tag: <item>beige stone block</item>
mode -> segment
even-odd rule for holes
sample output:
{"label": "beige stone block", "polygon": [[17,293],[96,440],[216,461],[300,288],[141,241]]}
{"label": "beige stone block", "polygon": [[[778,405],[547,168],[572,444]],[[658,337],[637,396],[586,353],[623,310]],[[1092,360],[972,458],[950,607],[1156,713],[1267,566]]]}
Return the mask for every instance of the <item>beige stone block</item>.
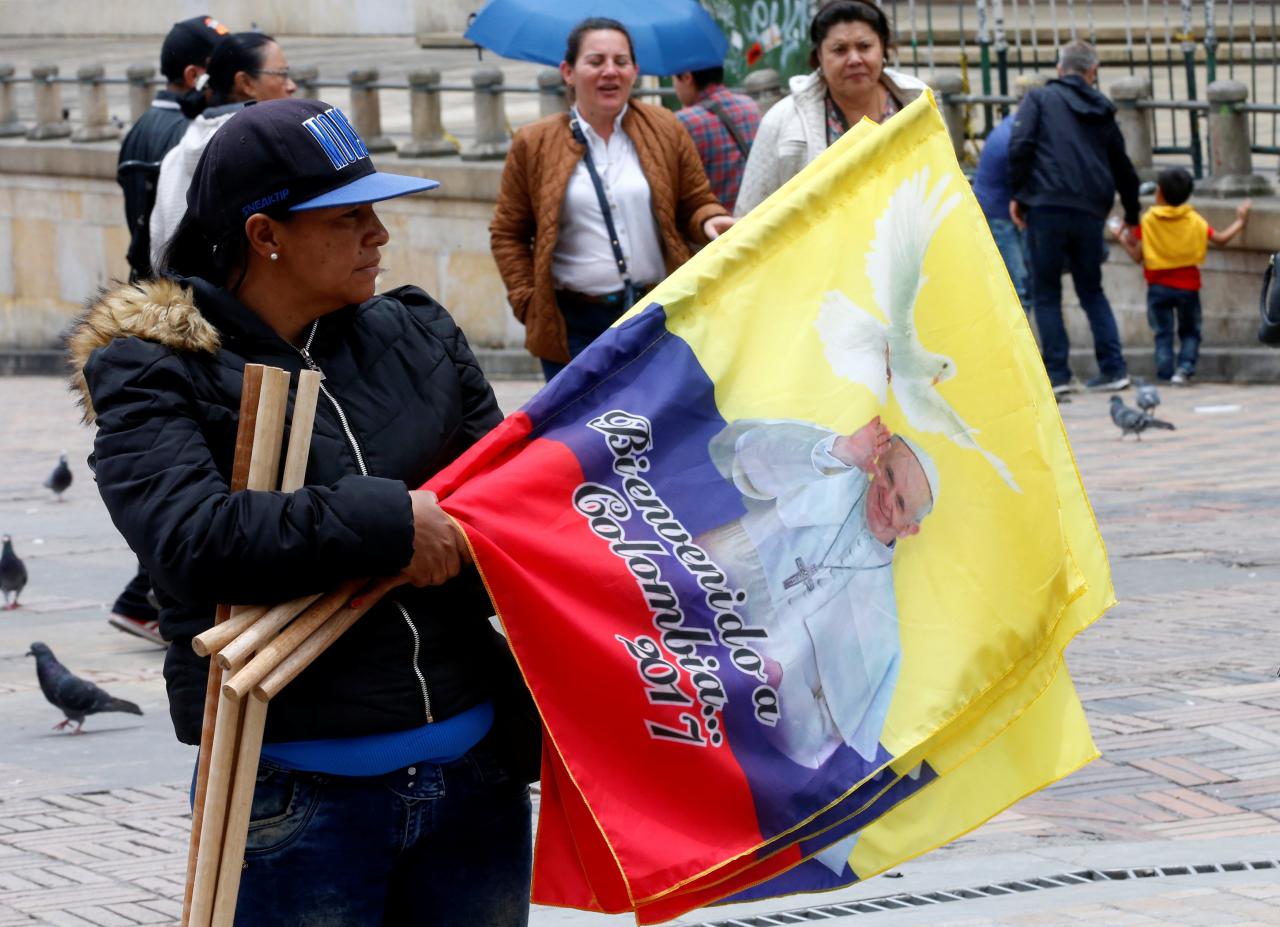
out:
{"label": "beige stone block", "polygon": [[43,182],[20,186],[14,190],[13,209],[16,215],[64,221],[77,221],[82,218],[81,193],[76,189],[58,189],[49,184],[45,179],[39,179]]}
{"label": "beige stone block", "polygon": [[130,237],[126,226],[122,222],[118,225],[101,228],[105,258],[105,277],[108,284],[114,281],[127,281],[130,271],[127,259]]}
{"label": "beige stone block", "polygon": [[11,237],[11,219],[0,214],[0,298],[14,296],[15,279],[14,268],[14,255]]}
{"label": "beige stone block", "polygon": [[56,223],[46,218],[15,217],[10,223],[11,228],[14,279],[13,294],[18,299],[36,299],[45,298],[56,300],[59,294],[58,277],[54,261],[56,234]]}
{"label": "beige stone block", "polygon": [[58,226],[56,236],[56,270],[60,297],[64,302],[79,305],[106,283],[107,277],[104,237],[100,228],[96,226],[64,223]]}
{"label": "beige stone block", "polygon": [[378,278],[378,290],[383,291],[404,285],[416,285],[439,300],[440,282],[440,257],[438,253],[411,248],[406,244],[397,244],[395,238],[383,252],[382,266],[387,270]]}
{"label": "beige stone block", "polygon": [[478,346],[507,346],[507,329],[506,320],[509,313],[505,296],[505,291],[492,258],[488,253],[459,251],[448,255],[441,300],[464,330],[472,344]]}

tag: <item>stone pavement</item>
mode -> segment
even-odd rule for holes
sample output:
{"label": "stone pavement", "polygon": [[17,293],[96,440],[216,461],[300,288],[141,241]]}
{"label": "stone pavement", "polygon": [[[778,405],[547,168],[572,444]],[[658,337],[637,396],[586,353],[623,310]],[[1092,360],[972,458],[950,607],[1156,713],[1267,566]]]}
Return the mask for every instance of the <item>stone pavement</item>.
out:
{"label": "stone pavement", "polygon": [[[1108,417],[1106,397],[1077,395],[1061,409],[1111,555],[1119,606],[1071,645],[1067,656],[1104,757],[937,852],[902,866],[898,878],[882,877],[841,892],[693,913],[680,923],[764,925],[822,920],[833,923],[912,925],[1280,925],[1280,648],[1274,628],[1280,591],[1280,430],[1274,426],[1280,388],[1200,385],[1184,390],[1164,389],[1161,411],[1179,430],[1120,441]],[[0,617],[0,926],[170,923],[178,909],[186,847],[186,793],[194,751],[173,742],[166,713],[158,650],[110,629],[105,622],[107,607],[132,570],[132,557],[109,523],[83,463],[91,441],[60,381],[41,378],[0,378],[0,532],[11,534],[32,575],[25,608]],[[40,698],[26,646],[42,639],[73,669],[141,705],[147,714],[94,716],[79,737],[49,731],[58,714]],[[1011,880],[1051,878],[1086,871],[1152,869],[1185,873],[1091,881],[989,897],[980,887]],[[59,505],[38,488],[61,448],[67,448],[77,481]],[[535,909],[534,927],[588,927],[627,920],[552,909]],[[504,409],[517,408],[537,384],[498,383]],[[973,897],[928,905],[930,893],[968,889]]]}

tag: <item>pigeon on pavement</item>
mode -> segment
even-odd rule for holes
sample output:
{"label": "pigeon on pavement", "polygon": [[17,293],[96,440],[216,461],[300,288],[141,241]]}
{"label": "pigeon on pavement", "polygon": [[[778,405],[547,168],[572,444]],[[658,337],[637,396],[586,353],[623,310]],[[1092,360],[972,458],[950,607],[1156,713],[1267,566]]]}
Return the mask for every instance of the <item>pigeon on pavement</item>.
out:
{"label": "pigeon on pavement", "polygon": [[14,553],[10,535],[4,535],[0,540],[3,545],[0,555],[0,591],[3,595],[5,611],[19,607],[18,598],[26,584],[28,579],[27,570],[22,560]]}
{"label": "pigeon on pavement", "polygon": [[48,476],[43,485],[54,492],[58,501],[62,501],[62,494],[70,487],[73,477],[72,473],[67,463],[67,453],[62,450],[58,463]]}
{"label": "pigeon on pavement", "polygon": [[1136,384],[1136,404],[1143,413],[1149,417],[1154,413],[1155,408],[1159,406],[1161,401],[1155,385],[1139,379]]}
{"label": "pigeon on pavement", "polygon": [[92,683],[77,677],[58,661],[49,647],[39,641],[31,644],[26,656],[35,656],[37,663],[37,674],[40,687],[47,700],[64,713],[65,720],[54,726],[55,731],[63,729],[73,722],[77,723],[74,733],[79,733],[87,715],[104,712],[124,712],[140,715],[144,712],[134,703],[113,697]]}
{"label": "pigeon on pavement", "polygon": [[1138,410],[1127,406],[1119,396],[1112,396],[1110,406],[1110,412],[1112,420],[1121,430],[1121,439],[1128,434],[1134,434],[1140,441],[1142,432],[1149,428],[1160,428],[1170,430],[1175,430],[1175,426],[1171,423],[1160,420],[1145,414]]}

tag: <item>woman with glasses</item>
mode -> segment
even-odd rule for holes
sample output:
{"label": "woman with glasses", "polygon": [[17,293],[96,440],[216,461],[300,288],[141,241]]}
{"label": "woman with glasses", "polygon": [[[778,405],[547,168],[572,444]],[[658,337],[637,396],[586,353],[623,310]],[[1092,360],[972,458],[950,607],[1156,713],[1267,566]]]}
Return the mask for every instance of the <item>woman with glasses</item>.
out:
{"label": "woman with glasses", "polygon": [[161,166],[150,224],[151,267],[158,267],[160,258],[186,211],[186,195],[198,160],[215,131],[249,102],[282,99],[293,95],[297,88],[290,76],[288,62],[280,45],[270,36],[255,32],[230,34],[220,40],[210,58],[204,88],[209,105],[188,127],[180,143],[167,154]]}

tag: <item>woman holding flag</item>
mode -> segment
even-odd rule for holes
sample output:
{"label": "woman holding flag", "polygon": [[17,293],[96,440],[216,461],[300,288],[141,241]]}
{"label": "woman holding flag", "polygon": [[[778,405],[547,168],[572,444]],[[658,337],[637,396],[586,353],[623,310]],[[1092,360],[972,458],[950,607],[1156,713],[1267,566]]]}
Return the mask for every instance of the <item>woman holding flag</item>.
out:
{"label": "woman holding flag", "polygon": [[491,249],[507,289],[509,304],[526,330],[526,348],[540,359],[548,380],[656,284],[693,255],[688,242],[706,243],[734,223],[712,192],[693,141],[670,110],[630,100],[630,92],[639,73],[630,35],[619,21],[597,17],[583,20],[571,31],[560,70],[574,102],[570,112],[547,117],[517,132],[507,157],[491,231]]}
{"label": "woman holding flag", "polygon": [[880,123],[892,116],[922,93],[926,85],[913,76],[884,67],[893,42],[889,20],[880,6],[868,0],[829,0],[816,14],[810,25],[812,73],[791,79],[791,94],[772,107],[765,115],[748,158],[735,211],[739,217],[747,213],[785,183],[864,117]]}
{"label": "woman holding flag", "polygon": [[[88,311],[71,340],[77,383],[97,430],[93,460],[98,486],[113,519],[154,580],[161,602],[161,629],[170,644],[164,671],[177,739],[199,744],[208,664],[193,653],[190,639],[212,625],[215,603],[268,603],[326,591],[352,579],[370,581],[362,596],[390,593],[271,702],[253,801],[236,922],[243,925],[481,924],[511,927],[527,923],[531,859],[528,766],[539,762],[536,741],[502,699],[521,685],[504,643],[487,621],[493,610],[460,531],[421,485],[497,424],[502,414],[462,332],[442,306],[413,285],[374,295],[381,255],[389,237],[371,203],[434,188],[436,181],[375,171],[366,147],[341,111],[319,101],[286,99],[244,107],[213,135],[194,173],[188,211],[161,265],[169,276],[105,293]],[[250,362],[324,374],[303,488],[290,492],[229,492],[244,366]]]}

